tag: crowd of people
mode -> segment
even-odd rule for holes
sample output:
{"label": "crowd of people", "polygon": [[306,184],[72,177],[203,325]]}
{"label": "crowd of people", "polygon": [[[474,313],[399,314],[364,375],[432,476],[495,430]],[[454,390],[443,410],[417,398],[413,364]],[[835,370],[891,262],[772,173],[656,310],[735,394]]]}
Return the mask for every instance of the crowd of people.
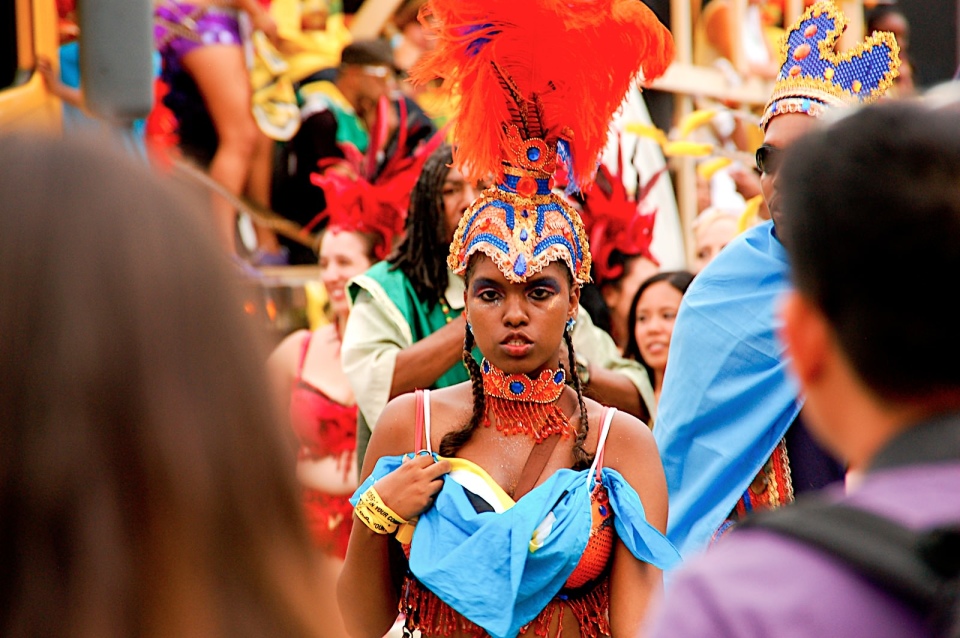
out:
{"label": "crowd of people", "polygon": [[[903,15],[888,7],[870,14],[880,29],[850,51],[836,50],[847,19],[830,0],[810,3],[776,48],[766,44],[764,2],[747,3],[754,72],[775,79],[756,134],[716,139],[755,151],[756,171],[735,186],[736,165],[700,174],[710,193],[692,229],[690,269],[667,268],[652,246],[656,219],[648,194],[669,173],[638,166],[617,146],[613,166],[600,163],[614,116],[632,84],[661,76],[673,58],[673,37],[649,7],[635,0],[578,3],[441,0],[402,3],[384,38],[353,40],[353,6],[301,0],[215,2],[159,0],[156,33],[179,148],[231,194],[275,210],[303,229],[295,239],[258,227],[254,246],[243,246],[235,206],[91,139],[0,138],[0,351],[5,365],[0,391],[0,540],[5,552],[0,635],[482,636],[939,636],[960,629],[956,584],[960,573],[960,347],[946,291],[960,269],[960,106],[911,97]],[[316,262],[327,300],[326,319],[271,344],[242,306],[249,265]],[[730,6],[714,0],[708,23],[729,19]],[[713,188],[741,191],[735,207],[718,201]],[[892,295],[909,288],[925,306]]]}

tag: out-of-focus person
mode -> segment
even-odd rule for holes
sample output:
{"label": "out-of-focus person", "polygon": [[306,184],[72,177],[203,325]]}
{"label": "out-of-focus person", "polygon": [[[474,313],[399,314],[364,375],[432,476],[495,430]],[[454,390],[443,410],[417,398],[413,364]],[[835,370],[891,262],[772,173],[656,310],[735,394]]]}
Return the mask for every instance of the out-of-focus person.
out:
{"label": "out-of-focus person", "polygon": [[[695,276],[691,273],[686,271],[674,271],[655,274],[642,283],[633,298],[627,322],[631,329],[623,356],[639,362],[645,367],[652,382],[655,400],[659,400],[676,316],[683,296]],[[651,426],[656,413],[656,402],[651,411]]]}
{"label": "out-of-focus person", "polygon": [[[956,530],[960,515],[960,348],[951,290],[960,271],[960,192],[960,119],[956,110],[936,112],[921,105],[890,102],[863,109],[797,142],[788,152],[781,170],[781,207],[786,214],[778,228],[791,260],[793,289],[781,299],[782,336],[790,352],[791,367],[805,397],[811,432],[833,452],[865,472],[858,486],[845,495],[840,488],[766,516],[769,525],[781,521],[777,534],[763,527],[738,529],[677,573],[649,637],[839,636],[924,637],[956,634],[956,591],[946,583],[957,575]],[[901,580],[873,581],[865,564],[856,568],[826,549],[791,537],[784,526],[831,531],[834,545],[880,547],[878,538],[888,541],[871,565],[896,561],[908,568]],[[895,591],[898,584],[936,583],[939,575],[944,585],[942,616]],[[906,289],[924,301],[923,313],[910,303],[891,303],[890,290]],[[879,515],[883,520],[852,524],[849,514]],[[923,533],[941,527],[952,527],[952,551],[949,533]],[[889,537],[878,532],[897,522]],[[817,520],[834,524],[811,526]]]}
{"label": "out-of-focus person", "polygon": [[317,574],[292,475],[293,452],[277,425],[277,411],[265,391],[263,335],[246,318],[231,263],[216,246],[209,216],[179,188],[162,183],[141,164],[98,140],[7,137],[0,141],[0,347],[0,563],[0,634],[7,636],[325,636],[324,619],[316,615]]}
{"label": "out-of-focus person", "polygon": [[[205,150],[201,152],[209,163],[209,175],[235,196],[246,193],[264,206],[269,202],[271,141],[258,129],[251,110],[252,91],[248,74],[240,23],[241,13],[250,17],[252,27],[274,41],[278,41],[277,24],[258,0],[189,0],[156,0],[154,39],[162,58],[162,77],[171,89],[167,103],[180,119],[180,110],[205,111],[214,130],[212,141],[208,132],[205,141],[213,146],[212,156]],[[218,235],[223,246],[230,254],[236,254],[237,212],[231,203],[218,195],[213,196],[212,209]],[[191,129],[184,129],[179,138],[189,146],[198,141],[190,139]],[[262,235],[273,243],[269,250],[278,252],[279,246],[271,233]],[[210,126],[202,114],[205,127]],[[203,105],[196,103],[199,96]]]}
{"label": "out-of-focus person", "polygon": [[403,228],[403,214],[390,202],[378,198],[371,184],[328,173],[325,183],[330,218],[320,240],[319,257],[320,277],[330,302],[334,321],[314,331],[299,330],[286,337],[271,355],[268,364],[278,392],[288,406],[289,423],[298,440],[297,475],[302,489],[304,509],[314,545],[320,552],[319,573],[323,594],[316,602],[316,613],[326,621],[329,635],[347,636],[336,600],[335,584],[342,568],[353,519],[353,508],[348,499],[356,488],[358,471],[354,462],[357,442],[357,409],[354,394],[340,364],[341,337],[350,311],[346,290],[347,282],[385,257],[392,247],[394,239]]}
{"label": "out-of-focus person", "polygon": [[692,226],[694,243],[694,260],[691,271],[698,274],[711,261],[716,257],[719,253],[739,233],[740,214],[734,211],[715,208],[708,208],[697,216]]}
{"label": "out-of-focus person", "polygon": [[696,278],[681,302],[663,385],[655,434],[664,464],[671,501],[668,535],[686,557],[704,550],[749,511],[777,508],[792,502],[797,495],[844,479],[844,460],[835,458],[809,435],[802,410],[804,401],[793,378],[786,373],[789,357],[777,336],[781,323],[775,311],[778,297],[789,288],[789,262],[777,230],[783,221],[778,170],[783,151],[815,126],[818,117],[830,109],[880,99],[896,77],[899,62],[896,43],[891,33],[876,33],[852,50],[839,53],[833,51],[847,20],[832,2],[822,1],[807,10],[789,30],[780,76],[761,120],[765,140],[756,154],[763,192],[773,218],[738,235]]}
{"label": "out-of-focus person", "polygon": [[896,80],[892,91],[895,96],[900,98],[911,97],[916,94],[914,61],[910,53],[910,25],[905,13],[894,3],[888,4],[881,4],[867,11],[866,18],[866,30],[868,34],[877,31],[885,31],[893,33],[900,48],[901,65],[900,74]]}

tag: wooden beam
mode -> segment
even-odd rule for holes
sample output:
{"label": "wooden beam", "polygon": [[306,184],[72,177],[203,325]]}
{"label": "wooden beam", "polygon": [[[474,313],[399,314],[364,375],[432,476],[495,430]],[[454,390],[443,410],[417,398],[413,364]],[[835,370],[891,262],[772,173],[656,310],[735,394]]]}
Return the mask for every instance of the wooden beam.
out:
{"label": "wooden beam", "polygon": [[676,62],[669,67],[664,75],[651,83],[650,88],[683,95],[729,101],[750,105],[762,106],[766,104],[772,91],[772,84],[755,78],[746,78],[740,86],[731,85],[725,75],[716,68],[699,66]]}
{"label": "wooden beam", "polygon": [[392,17],[404,0],[365,0],[349,24],[349,30],[356,40],[373,39],[379,37],[388,20]]}
{"label": "wooden beam", "polygon": [[787,29],[800,17],[804,9],[804,0],[786,0],[784,14],[784,28]]}
{"label": "wooden beam", "polygon": [[[697,214],[697,190],[695,164],[693,158],[676,158],[672,163],[676,175],[675,188],[682,235],[687,263],[692,263],[694,247],[690,237],[693,222]],[[675,64],[692,66],[693,60],[691,0],[671,0],[671,28],[676,48]],[[679,92],[675,99],[675,123],[693,111],[693,103],[689,93]]]}
{"label": "wooden beam", "polygon": [[863,40],[865,28],[863,0],[834,0],[836,4],[847,17],[848,25],[840,39],[839,51],[845,51],[854,47]]}

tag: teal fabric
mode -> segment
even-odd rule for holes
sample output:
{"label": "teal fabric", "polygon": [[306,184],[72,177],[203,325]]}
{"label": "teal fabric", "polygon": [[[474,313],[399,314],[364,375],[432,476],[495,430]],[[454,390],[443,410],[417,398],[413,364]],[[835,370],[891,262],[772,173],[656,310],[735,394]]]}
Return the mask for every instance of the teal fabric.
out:
{"label": "teal fabric", "polygon": [[[592,523],[588,470],[577,471],[561,469],[503,513],[488,512],[476,513],[463,487],[447,476],[433,506],[420,516],[411,544],[409,565],[412,573],[423,585],[458,612],[487,631],[494,638],[513,638],[520,629],[535,618],[560,591],[584,552]],[[637,558],[663,569],[674,567],[680,560],[679,553],[663,535],[647,522],[638,494],[615,470],[603,469],[600,477],[607,489],[614,514],[617,535]],[[370,477],[357,490],[352,503],[376,480],[397,468],[403,457],[381,457]],[[534,531],[551,513],[555,520],[541,547],[533,553],[529,547]]]}
{"label": "teal fabric", "polygon": [[772,221],[750,229],[733,241],[697,276],[683,298],[673,333],[654,434],[663,462],[669,494],[668,536],[685,557],[703,550],[800,412],[799,387],[789,375],[786,353],[776,334],[780,326],[777,310],[778,299],[789,289],[787,253],[773,232]]}

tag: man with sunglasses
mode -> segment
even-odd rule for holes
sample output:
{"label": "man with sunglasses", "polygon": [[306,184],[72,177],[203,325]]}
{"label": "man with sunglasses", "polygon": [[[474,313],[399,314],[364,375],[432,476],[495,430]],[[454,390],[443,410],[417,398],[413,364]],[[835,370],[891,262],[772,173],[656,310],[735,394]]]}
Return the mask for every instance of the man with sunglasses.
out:
{"label": "man with sunglasses", "polygon": [[780,153],[815,126],[817,117],[830,108],[878,99],[894,80],[900,62],[893,34],[874,34],[854,51],[841,56],[832,51],[846,20],[831,2],[821,2],[808,9],[787,34],[781,70],[760,124],[766,136],[756,156],[763,194],[773,218],[739,235],[699,274],[682,301],[675,326],[654,433],[662,456],[670,496],[668,536],[686,557],[699,552],[752,510],[776,508],[792,502],[796,494],[818,489],[844,477],[844,468],[809,437],[801,411],[804,402],[795,381],[787,375],[787,356],[777,337],[780,326],[776,313],[779,297],[789,289],[787,256],[778,233],[783,224],[778,173]]}

